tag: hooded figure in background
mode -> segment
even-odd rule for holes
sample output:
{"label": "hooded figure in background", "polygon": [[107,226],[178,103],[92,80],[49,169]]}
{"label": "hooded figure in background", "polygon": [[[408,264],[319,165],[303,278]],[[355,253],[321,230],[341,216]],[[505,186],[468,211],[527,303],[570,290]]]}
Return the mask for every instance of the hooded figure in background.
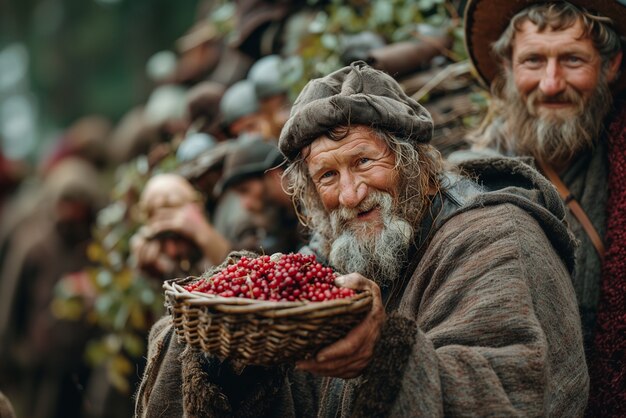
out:
{"label": "hooded figure in background", "polygon": [[78,417],[82,394],[79,388],[88,374],[85,365],[80,361],[89,332],[84,323],[77,321],[65,321],[55,318],[50,305],[56,283],[65,275],[80,271],[90,264],[86,253],[96,212],[102,207],[105,198],[98,174],[91,165],[80,159],[66,158],[53,167],[43,186],[43,196],[36,218],[23,225],[15,232],[3,264],[0,279],[0,329],[2,377],[12,376],[6,391],[12,398],[18,416],[41,417]]}
{"label": "hooded figure in background", "polygon": [[358,62],[308,84],[296,100],[278,146],[290,163],[285,173],[293,199],[302,209],[302,218],[317,237],[317,255],[344,275],[337,279],[337,285],[371,291],[374,300],[369,314],[343,338],[318,352],[314,358],[276,367],[246,367],[239,375],[228,360],[222,361],[178,341],[169,315],[157,322],[150,333],[147,369],[136,397],[136,414],[140,417],[262,416],[275,417],[468,416],[580,416],[586,404],[588,384],[579,319],[570,277],[574,263],[572,238],[563,222],[564,208],[552,186],[533,169],[514,160],[496,159],[462,167],[464,176],[445,169],[440,156],[429,143],[434,123],[424,108],[408,96],[391,76]]}
{"label": "hooded figure in background", "polygon": [[284,190],[282,178],[284,171],[285,159],[275,144],[263,141],[259,138],[249,141],[238,141],[234,143],[224,162],[224,172],[221,180],[216,187],[216,194],[220,195],[229,190],[234,191],[239,198],[240,204],[254,220],[254,224],[258,227],[257,242],[247,248],[257,252],[262,251],[269,254],[276,252],[288,253],[297,251],[306,243],[303,229],[299,227],[297,216],[290,197]]}

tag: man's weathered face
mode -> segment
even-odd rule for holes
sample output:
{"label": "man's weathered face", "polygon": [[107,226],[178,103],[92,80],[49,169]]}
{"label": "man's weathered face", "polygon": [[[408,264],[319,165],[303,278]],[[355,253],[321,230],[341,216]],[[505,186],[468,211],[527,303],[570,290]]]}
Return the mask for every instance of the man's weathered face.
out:
{"label": "man's weathered face", "polygon": [[[511,67],[515,84],[522,98],[526,101],[530,113],[538,117],[562,119],[580,114],[598,87],[602,66],[601,56],[589,37],[583,37],[582,23],[578,21],[575,25],[563,30],[553,31],[548,28],[540,33],[537,26],[527,20],[515,35],[512,51]],[[612,81],[614,74],[607,81]]]}
{"label": "man's weathered face", "polygon": [[609,112],[612,101],[609,82],[614,79],[619,65],[620,53],[610,65],[603,66],[600,55],[590,39],[582,36],[582,24],[579,20],[571,27],[561,30],[546,29],[540,33],[534,23],[526,20],[515,34],[510,65],[506,72],[503,94],[504,102],[503,115],[509,130],[506,134],[515,142],[511,148],[519,154],[533,156],[539,160],[551,164],[558,170],[566,169],[581,153],[592,148],[600,134],[605,116]]}
{"label": "man's weathered face", "polygon": [[365,127],[358,126],[352,128],[344,139],[336,141],[323,136],[312,143],[307,161],[309,172],[324,207],[329,212],[342,208],[353,210],[354,216],[349,222],[354,225],[369,225],[370,229],[379,231],[382,226],[381,209],[379,205],[370,203],[367,198],[374,191],[386,192],[393,198],[397,197],[398,176],[395,167],[395,158],[388,146],[369,129]]}
{"label": "man's weathered face", "polygon": [[395,165],[395,156],[382,139],[365,127],[352,127],[345,138],[335,141],[326,137],[319,138],[310,146],[309,155],[306,161],[309,173],[330,223],[331,237],[329,260],[332,265],[344,272],[358,272],[385,286],[396,279],[406,259],[406,255],[413,233],[413,227],[407,220],[398,215],[398,172]]}

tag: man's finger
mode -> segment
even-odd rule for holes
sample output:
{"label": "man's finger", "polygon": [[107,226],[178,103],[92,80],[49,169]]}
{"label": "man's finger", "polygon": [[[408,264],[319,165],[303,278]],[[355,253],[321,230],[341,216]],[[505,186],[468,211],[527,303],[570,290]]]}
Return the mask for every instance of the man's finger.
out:
{"label": "man's finger", "polygon": [[345,335],[345,337],[326,347],[319,351],[315,358],[321,362],[335,359],[347,356],[354,355],[359,349],[369,333],[366,322],[363,321]]}
{"label": "man's finger", "polygon": [[345,275],[340,276],[335,279],[335,283],[337,286],[350,288],[356,290],[369,290],[373,282],[367,279],[359,273],[350,273]]}
{"label": "man's finger", "polygon": [[152,238],[161,233],[170,231],[173,232],[184,233],[184,226],[179,223],[176,219],[165,219],[161,220],[152,222],[148,228],[149,237]]}

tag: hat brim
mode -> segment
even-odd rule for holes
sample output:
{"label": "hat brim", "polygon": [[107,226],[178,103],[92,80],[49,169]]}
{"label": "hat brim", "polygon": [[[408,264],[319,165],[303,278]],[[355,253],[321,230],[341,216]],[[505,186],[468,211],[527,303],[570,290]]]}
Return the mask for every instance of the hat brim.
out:
{"label": "hat brim", "polygon": [[241,183],[249,179],[261,177],[269,170],[279,166],[283,163],[284,158],[276,148],[276,152],[269,154],[265,160],[255,163],[246,164],[233,170],[229,173],[224,173],[223,177],[216,185],[213,192],[214,196],[219,196],[228,189]]}
{"label": "hat brim", "polygon": [[[490,85],[500,70],[500,63],[492,52],[492,44],[497,41],[515,15],[524,9],[534,4],[547,2],[543,0],[469,0],[465,9],[465,39],[466,49],[478,75],[486,86]],[[572,4],[587,11],[611,18],[613,22],[613,27],[622,38],[626,37],[626,7],[615,0],[567,0]],[[614,91],[621,92],[626,89],[626,58],[622,58],[620,78],[615,82]]]}

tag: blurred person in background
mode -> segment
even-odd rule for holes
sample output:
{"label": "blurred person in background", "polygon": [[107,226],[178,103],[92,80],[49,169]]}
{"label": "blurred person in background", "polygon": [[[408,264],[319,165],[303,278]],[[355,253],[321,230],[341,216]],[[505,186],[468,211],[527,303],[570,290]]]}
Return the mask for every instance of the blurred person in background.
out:
{"label": "blurred person in background", "polygon": [[261,58],[255,62],[248,72],[247,79],[254,83],[256,95],[259,101],[260,107],[260,111],[269,122],[271,135],[278,139],[281,130],[289,117],[291,105],[288,94],[290,88],[294,81],[300,78],[302,74],[302,63],[300,58],[296,56],[284,58],[278,55],[271,55]]}
{"label": "blurred person in background", "polygon": [[161,160],[172,148],[171,142],[185,133],[189,126],[189,118],[187,106],[187,90],[182,86],[172,84],[160,85],[152,91],[146,103],[132,108],[125,113],[112,130],[107,148],[107,156],[115,163],[125,163],[143,155],[148,156],[152,165]]}
{"label": "blurred person in background", "polygon": [[256,139],[251,141],[238,141],[231,149],[225,160],[223,177],[216,188],[216,193],[220,194],[232,189],[239,196],[242,206],[255,218],[255,223],[263,229],[262,237],[258,245],[257,252],[261,249],[266,253],[281,252],[285,253],[298,251],[305,243],[305,238],[299,224],[291,198],[284,190],[282,181],[285,159],[275,144]]}
{"label": "blurred person in background", "polygon": [[199,194],[187,180],[176,174],[168,173],[153,176],[146,184],[140,198],[139,208],[146,222],[131,239],[131,252],[139,269],[150,276],[160,280],[201,274],[206,268],[220,261],[230,250],[230,244],[210,223],[204,214],[202,200]]}
{"label": "blurred person in background", "polygon": [[94,114],[82,117],[78,119],[67,128],[54,146],[52,151],[45,157],[44,161],[40,164],[44,174],[48,173],[54,166],[65,158],[70,157],[75,157],[82,158],[89,162],[97,168],[102,170],[108,163],[107,152],[109,138],[112,131],[112,125],[110,121],[103,116]]}
{"label": "blurred person in background", "polygon": [[82,388],[89,371],[81,359],[89,334],[89,328],[82,321],[64,321],[55,318],[50,306],[55,285],[65,275],[80,271],[90,264],[86,254],[86,247],[91,238],[91,231],[97,210],[102,207],[105,198],[98,171],[83,159],[65,158],[52,167],[42,187],[42,198],[34,216],[14,230],[10,246],[1,267],[0,284],[0,366],[1,386],[12,398],[18,415],[32,417],[78,417],[81,404]]}
{"label": "blurred person in background", "polygon": [[[42,158],[30,174],[23,163],[0,159],[0,182],[6,182],[7,189],[2,188],[2,193],[14,192],[6,202],[6,211],[0,219],[0,265],[15,232],[22,225],[30,222],[31,218],[39,216],[38,212],[41,210],[41,200],[46,196],[41,190],[48,175],[57,165],[69,158],[80,159],[89,164],[98,171],[98,176],[104,181],[111,161],[107,149],[112,128],[109,120],[101,115],[93,114],[78,119],[67,128],[55,141],[52,147]],[[16,189],[18,177],[20,187]],[[3,167],[8,170],[3,172]]]}
{"label": "blurred person in background", "polygon": [[220,102],[226,89],[222,84],[206,81],[197,84],[190,88],[187,93],[186,103],[190,121],[190,127],[194,132],[205,133],[211,135],[221,142],[227,139],[224,132],[220,128],[221,121],[220,106]]}
{"label": "blurred person in background", "polygon": [[272,133],[272,124],[261,111],[259,100],[256,94],[255,85],[252,81],[246,79],[237,82],[226,90],[220,102],[220,110],[222,118],[222,122],[224,130],[229,137],[238,137],[244,134],[257,134],[266,139],[276,138]]}
{"label": "blurred person in background", "polygon": [[254,58],[237,48],[222,36],[210,21],[209,12],[205,11],[199,15],[198,21],[176,42],[177,51],[179,57],[176,70],[175,79],[179,83],[189,86],[206,81],[218,83],[224,86],[229,86],[245,77],[247,71],[252,63]]}

